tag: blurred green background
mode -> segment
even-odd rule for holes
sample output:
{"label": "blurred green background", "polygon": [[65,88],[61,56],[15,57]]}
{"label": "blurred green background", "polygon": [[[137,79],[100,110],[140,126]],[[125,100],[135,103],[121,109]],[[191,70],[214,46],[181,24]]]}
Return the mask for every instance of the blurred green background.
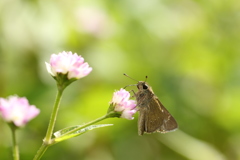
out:
{"label": "blurred green background", "polygon": [[[129,84],[137,83],[122,74],[126,73],[137,80],[144,80],[146,75],[150,78],[146,81],[153,87],[155,93],[178,122],[179,130],[166,134],[157,133],[148,135],[138,136],[137,129],[137,113],[132,121],[117,118],[106,120],[100,123],[112,123],[114,126],[94,130],[83,135],[55,145],[49,148],[41,159],[46,160],[54,159],[61,160],[71,159],[76,160],[160,160],[177,160],[240,160],[240,17],[240,1],[234,0],[212,0],[208,1],[200,0],[113,0],[100,1],[96,0],[62,0],[58,1],[48,0],[0,0],[0,98],[15,94],[28,97],[30,103],[39,107],[42,113],[22,129],[18,131],[18,140],[20,148],[20,155],[22,160],[31,160],[40,146],[46,131],[56,92],[55,80],[46,72],[45,61],[49,62],[50,54],[65,51],[71,51],[83,56],[93,69],[90,75],[73,83],[65,90],[54,131],[73,125],[81,124],[97,118],[105,114],[114,91]],[[11,159],[11,139],[10,128],[0,119],[0,160],[6,160]]]}

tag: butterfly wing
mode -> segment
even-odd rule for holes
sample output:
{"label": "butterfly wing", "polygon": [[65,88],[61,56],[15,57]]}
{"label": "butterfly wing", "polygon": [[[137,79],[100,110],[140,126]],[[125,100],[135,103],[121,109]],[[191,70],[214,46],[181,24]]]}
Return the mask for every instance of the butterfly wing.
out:
{"label": "butterfly wing", "polygon": [[145,120],[146,122],[145,118],[146,120],[147,110],[143,108],[139,108],[139,112],[138,123],[138,134],[140,135],[144,135],[142,134],[146,131],[145,126]]}
{"label": "butterfly wing", "polygon": [[154,96],[149,102],[146,107],[140,109],[139,120],[139,135],[141,135],[145,132],[148,133],[152,133],[156,131],[158,132],[165,133],[171,131],[173,131],[178,128],[177,122],[162,104],[156,96]]}

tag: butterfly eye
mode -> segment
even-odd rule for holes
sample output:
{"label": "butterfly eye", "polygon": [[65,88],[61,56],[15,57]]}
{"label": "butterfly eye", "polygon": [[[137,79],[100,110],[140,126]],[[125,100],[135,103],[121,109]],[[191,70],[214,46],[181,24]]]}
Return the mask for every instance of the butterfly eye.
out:
{"label": "butterfly eye", "polygon": [[144,84],[143,87],[143,89],[148,89],[148,85]]}

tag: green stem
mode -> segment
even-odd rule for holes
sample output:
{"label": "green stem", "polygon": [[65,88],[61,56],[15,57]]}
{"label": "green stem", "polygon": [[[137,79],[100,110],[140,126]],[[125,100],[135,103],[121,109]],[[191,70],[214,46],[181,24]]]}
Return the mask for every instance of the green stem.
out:
{"label": "green stem", "polygon": [[[65,134],[61,135],[62,138],[64,135],[66,135],[71,134],[79,130],[87,127],[91,125],[101,121],[107,118],[111,118],[110,117],[109,115],[111,114],[107,114],[103,116],[94,120],[83,125],[70,131],[65,133]],[[61,137],[57,137],[59,138],[53,139],[52,143],[54,144],[58,141],[56,139],[60,138]]]}
{"label": "green stem", "polygon": [[87,127],[91,125],[101,121],[105,119],[110,118],[118,117],[120,116],[119,113],[118,113],[114,111],[111,111],[109,112],[105,115],[101,117],[89,122],[85,124],[80,126],[81,127],[75,128],[75,129],[68,132],[67,132],[61,136],[62,138],[62,136],[70,134],[75,132],[79,130]]}
{"label": "green stem", "polygon": [[48,144],[43,143],[42,145],[35,156],[33,160],[39,160],[45,152],[49,146]]}
{"label": "green stem", "polygon": [[51,139],[52,135],[56,120],[59,107],[60,102],[62,97],[62,95],[64,88],[59,88],[57,93],[55,102],[52,113],[50,119],[48,127],[45,138],[44,138],[42,146],[40,148],[34,158],[34,160],[36,160],[40,159],[50,145],[52,140]]}
{"label": "green stem", "polygon": [[56,120],[59,107],[59,106],[61,99],[63,91],[64,90],[60,90],[60,88],[57,93],[56,99],[55,102],[52,113],[50,119],[46,135],[44,141],[45,144],[50,144],[51,139],[52,135]]}
{"label": "green stem", "polygon": [[16,135],[16,127],[14,126],[9,127],[11,128],[12,134],[13,148],[13,159],[15,160],[19,160],[19,149],[17,144]]}

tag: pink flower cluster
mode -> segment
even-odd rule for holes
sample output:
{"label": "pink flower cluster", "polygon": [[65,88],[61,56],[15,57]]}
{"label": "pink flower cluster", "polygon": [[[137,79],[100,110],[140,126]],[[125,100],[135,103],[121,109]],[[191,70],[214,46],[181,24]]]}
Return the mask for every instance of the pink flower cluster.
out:
{"label": "pink flower cluster", "polygon": [[57,73],[67,74],[68,75],[68,79],[74,78],[78,79],[87,76],[92,70],[91,66],[90,68],[87,62],[84,62],[84,58],[76,54],[77,53],[67,52],[63,51],[57,55],[56,54],[52,54],[50,60],[50,64],[46,62],[45,63],[48,71],[53,77],[57,76]]}
{"label": "pink flower cluster", "polygon": [[29,121],[35,117],[40,113],[40,110],[38,109],[33,105],[29,105],[28,100],[24,97],[21,98],[17,96],[11,96],[6,99],[2,98],[0,98],[0,112],[1,114],[3,119],[8,122],[13,122],[16,126],[20,127],[23,126]]}
{"label": "pink flower cluster", "polygon": [[113,109],[117,112],[122,112],[121,117],[122,118],[128,119],[130,120],[134,118],[133,115],[137,112],[136,105],[135,101],[133,100],[129,100],[130,96],[130,93],[124,89],[121,88],[119,91],[114,92],[113,97],[111,101],[111,103],[115,105],[115,109]]}

